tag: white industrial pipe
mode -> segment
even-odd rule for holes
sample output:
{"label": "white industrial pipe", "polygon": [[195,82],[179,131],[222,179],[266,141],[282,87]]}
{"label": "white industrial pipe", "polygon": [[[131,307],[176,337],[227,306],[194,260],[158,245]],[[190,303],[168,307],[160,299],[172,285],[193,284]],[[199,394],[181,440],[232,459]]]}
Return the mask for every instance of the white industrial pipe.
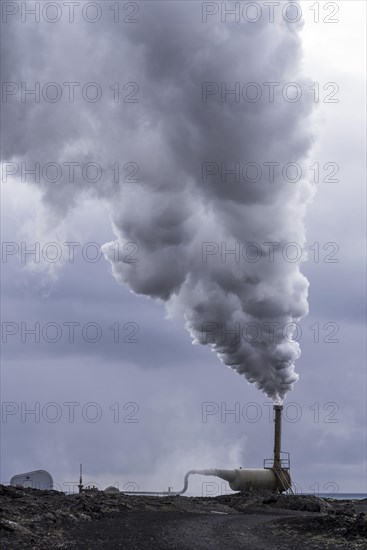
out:
{"label": "white industrial pipe", "polygon": [[164,491],[158,492],[148,491],[136,492],[138,491],[125,492],[129,494],[161,495],[168,496],[182,495],[188,490],[188,480],[190,475],[194,474],[210,476],[215,476],[227,481],[231,490],[244,492],[253,489],[265,489],[273,491],[287,491],[291,486],[291,479],[289,473],[283,469],[281,474],[277,473],[271,468],[265,468],[263,469],[236,469],[232,470],[218,469],[192,470],[186,473],[184,480],[184,486],[182,490],[177,492],[170,492]]}

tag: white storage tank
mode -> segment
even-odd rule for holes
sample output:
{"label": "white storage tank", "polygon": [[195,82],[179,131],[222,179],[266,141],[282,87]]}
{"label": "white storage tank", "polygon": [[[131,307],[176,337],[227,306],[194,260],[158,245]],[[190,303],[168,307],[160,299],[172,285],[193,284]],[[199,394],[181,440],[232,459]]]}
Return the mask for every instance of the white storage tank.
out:
{"label": "white storage tank", "polygon": [[26,488],[28,487],[43,490],[48,490],[53,489],[53,479],[50,473],[44,470],[37,470],[33,471],[15,475],[10,479],[10,485],[15,486],[20,486]]}
{"label": "white storage tank", "polygon": [[252,489],[265,489],[273,491],[279,488],[283,491],[287,490],[291,485],[291,480],[289,474],[283,469],[282,479],[279,480],[273,469],[239,469],[231,470],[216,469],[212,470],[204,470],[198,472],[207,475],[214,475],[229,482],[229,487],[234,491],[248,491]]}
{"label": "white storage tank", "polygon": [[120,492],[118,488],[114,486],[108,486],[104,491],[104,492],[114,494],[119,494]]}

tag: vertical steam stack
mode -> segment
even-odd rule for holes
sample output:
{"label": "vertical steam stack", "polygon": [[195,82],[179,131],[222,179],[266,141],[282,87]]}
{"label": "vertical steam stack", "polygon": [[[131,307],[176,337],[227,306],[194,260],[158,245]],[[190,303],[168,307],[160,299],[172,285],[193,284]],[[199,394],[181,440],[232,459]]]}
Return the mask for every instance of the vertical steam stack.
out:
{"label": "vertical steam stack", "polygon": [[273,469],[281,468],[281,460],[280,456],[281,450],[281,419],[282,409],[283,409],[282,405],[273,405],[274,415],[274,456]]}
{"label": "vertical steam stack", "polygon": [[[281,418],[283,407],[282,405],[273,405],[274,417],[274,444],[273,461],[272,470],[276,479],[276,490],[280,492],[290,489],[291,485],[291,480],[289,470],[290,465],[289,462],[289,454],[287,454],[287,459],[282,462],[281,455]],[[287,462],[284,466],[283,462]]]}

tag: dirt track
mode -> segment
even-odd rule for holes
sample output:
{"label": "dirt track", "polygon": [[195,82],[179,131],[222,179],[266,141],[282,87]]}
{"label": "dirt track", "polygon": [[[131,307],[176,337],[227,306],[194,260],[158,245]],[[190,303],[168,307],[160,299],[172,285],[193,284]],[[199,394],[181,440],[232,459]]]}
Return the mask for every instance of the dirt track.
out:
{"label": "dirt track", "polygon": [[[108,518],[93,525],[84,525],[80,528],[74,528],[70,534],[72,538],[76,537],[75,542],[67,543],[66,548],[87,548],[92,550],[100,548],[143,550],[160,549],[236,550],[240,549],[247,550],[261,549],[266,550],[279,550],[279,548],[295,548],[295,536],[287,537],[287,543],[281,536],[274,536],[271,527],[276,518],[285,514],[269,514],[264,515],[260,513],[231,515],[203,514],[171,512],[137,512],[133,514],[125,513]],[[308,545],[308,548],[321,548],[321,546]],[[346,543],[344,549],[348,548]]]}
{"label": "dirt track", "polygon": [[128,496],[123,494],[112,495],[101,492],[93,494],[72,495],[68,496],[54,491],[40,491],[29,489],[18,489],[0,486],[2,518],[0,522],[1,544],[3,548],[48,549],[52,548],[89,549],[168,550],[174,549],[185,550],[272,550],[300,548],[307,550],[337,549],[341,550],[362,549],[367,548],[366,501],[335,501],[303,496],[281,496],[266,492],[228,495],[214,498]]}

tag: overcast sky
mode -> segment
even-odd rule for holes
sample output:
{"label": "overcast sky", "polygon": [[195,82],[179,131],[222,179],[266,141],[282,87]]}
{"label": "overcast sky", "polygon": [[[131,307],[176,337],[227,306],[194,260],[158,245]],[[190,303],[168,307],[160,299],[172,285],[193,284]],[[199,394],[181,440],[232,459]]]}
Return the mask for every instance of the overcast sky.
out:
{"label": "overcast sky", "polygon": [[[109,1],[76,5],[73,19],[63,2],[41,14],[39,24],[14,1],[2,13],[3,44],[2,223],[2,434],[1,481],[7,483],[14,474],[46,468],[63,491],[78,478],[79,463],[83,463],[86,482],[123,487],[128,483],[145,490],[181,489],[184,473],[193,468],[259,467],[273,452],[270,394],[292,386],[293,372],[288,362],[298,345],[285,345],[278,372],[271,360],[272,346],[225,349],[225,360],[246,356],[241,376],[225,366],[207,346],[193,345],[182,315],[197,338],[198,301],[216,313],[230,307],[227,272],[241,276],[242,266],[220,261],[220,251],[203,264],[199,242],[221,243],[229,233],[232,242],[296,241],[304,250],[300,263],[282,262],[281,273],[299,289],[299,309],[279,286],[273,270],[246,271],[248,291],[238,290],[239,302],[251,321],[248,297],[259,280],[273,290],[288,313],[275,318],[293,320],[305,314],[307,288],[298,270],[308,279],[308,315],[298,322],[294,338],[302,351],[294,366],[299,378],[284,400],[283,450],[291,453],[293,481],[304,492],[362,492],[366,490],[365,249],[365,2],[301,2],[302,14],[299,22],[284,21],[301,13],[274,8],[274,23],[262,1],[255,3],[260,11],[240,11],[238,23],[221,12],[221,3],[183,2],[121,2],[119,13]],[[225,186],[206,187],[195,169],[205,162],[298,162],[303,178],[295,183],[275,181],[273,187]],[[275,102],[221,99],[214,87],[203,103],[202,82],[223,82],[229,86],[235,82],[298,82],[304,96],[296,103],[277,95]],[[219,480],[198,478],[189,483],[193,494],[218,494],[226,489]],[[101,245],[115,241],[132,243],[119,253],[137,261],[111,265],[115,248],[100,253]],[[207,286],[203,265],[222,282],[221,292]],[[59,182],[51,182],[56,167],[42,173],[47,163],[56,163],[64,171]],[[103,94],[97,102],[90,100],[99,87],[81,90],[88,81],[97,83]],[[22,93],[40,83],[40,102]],[[40,180],[21,171],[40,162]],[[40,243],[39,262],[24,252]],[[74,102],[69,101],[70,88],[64,82],[77,82]],[[180,298],[162,303],[171,286]],[[73,182],[65,163],[77,163]],[[270,368],[271,377],[258,368],[259,358]],[[176,282],[189,272],[192,286]],[[251,374],[268,395],[246,380]],[[164,255],[162,243],[169,244],[173,254]],[[40,340],[26,330],[38,327]],[[248,126],[239,123],[243,107]],[[82,176],[81,167],[94,162]],[[194,192],[199,177],[200,194]],[[140,182],[150,185],[141,192]],[[52,100],[61,88],[62,97]]]}

